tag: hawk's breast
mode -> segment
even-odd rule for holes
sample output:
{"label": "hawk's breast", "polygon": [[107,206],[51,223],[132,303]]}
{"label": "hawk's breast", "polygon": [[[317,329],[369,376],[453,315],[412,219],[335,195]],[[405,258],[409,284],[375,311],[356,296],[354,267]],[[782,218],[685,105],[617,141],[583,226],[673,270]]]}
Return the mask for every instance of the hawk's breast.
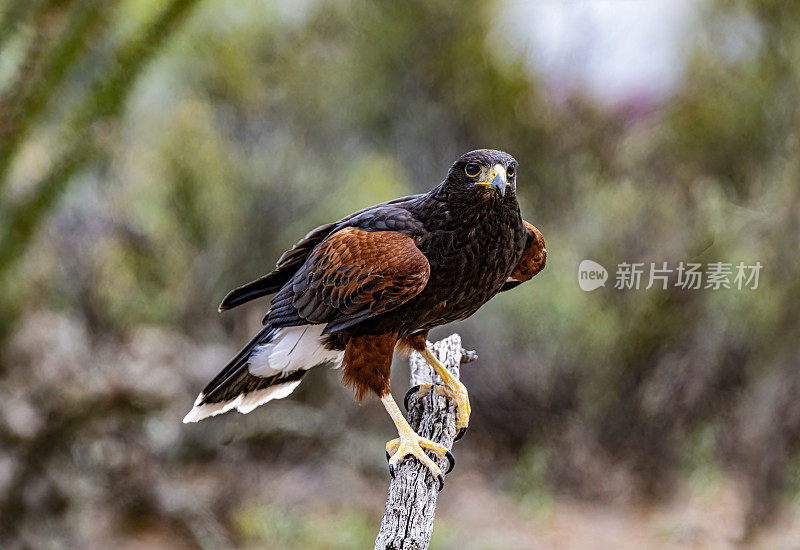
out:
{"label": "hawk's breast", "polygon": [[429,329],[436,326],[468,317],[498,292],[518,262],[524,245],[524,228],[518,211],[488,217],[476,224],[466,224],[460,227],[430,231],[423,252],[431,264],[431,275],[424,291],[408,304],[408,322],[418,325],[415,329]]}

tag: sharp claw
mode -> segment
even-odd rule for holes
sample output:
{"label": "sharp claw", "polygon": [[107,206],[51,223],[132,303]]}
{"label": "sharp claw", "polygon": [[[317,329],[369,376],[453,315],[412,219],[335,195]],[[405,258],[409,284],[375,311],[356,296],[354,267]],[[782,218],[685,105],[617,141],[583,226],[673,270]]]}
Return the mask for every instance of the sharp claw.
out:
{"label": "sharp claw", "polygon": [[389,472],[393,480],[394,478],[395,480],[395,475],[394,466],[390,463],[388,467],[389,468]]}
{"label": "sharp claw", "polygon": [[450,451],[446,451],[445,456],[449,462],[449,466],[445,473],[446,474],[450,473],[454,467],[455,465],[455,459],[453,455]]}
{"label": "sharp claw", "polygon": [[415,393],[420,390],[420,385],[415,385],[408,390],[404,397],[403,401],[405,410],[408,411],[408,402],[411,396]]}
{"label": "sharp claw", "polygon": [[464,435],[466,433],[467,429],[466,427],[462,427],[454,439],[454,441],[457,441],[461,439]]}
{"label": "sharp claw", "polygon": [[442,474],[438,474],[437,478],[439,482],[439,486],[438,491],[441,492],[442,488],[443,490],[444,482],[444,478]]}

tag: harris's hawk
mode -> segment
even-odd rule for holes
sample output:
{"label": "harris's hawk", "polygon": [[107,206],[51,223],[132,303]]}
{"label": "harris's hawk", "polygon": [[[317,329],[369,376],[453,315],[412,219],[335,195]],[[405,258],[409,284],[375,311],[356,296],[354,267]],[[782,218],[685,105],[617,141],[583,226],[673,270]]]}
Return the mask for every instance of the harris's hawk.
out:
{"label": "harris's hawk", "polygon": [[426,347],[427,332],[436,326],[467,318],[492,297],[529,279],[545,267],[546,253],[543,235],[532,225],[522,219],[516,196],[516,160],[506,153],[494,150],[477,150],[465,154],[452,165],[445,180],[428,193],[399,198],[361,210],[338,221],[315,228],[279,258],[275,271],[230,292],[219,305],[222,311],[266,295],[274,294],[261,330],[204,389],[183,422],[194,422],[235,408],[244,414],[269,401],[289,396],[310,369],[322,365],[343,366],[343,381],[354,389],[358,400],[372,392],[380,398],[398,429],[399,438],[387,443],[391,471],[408,454],[418,457],[443,484],[440,468],[424,453],[423,448],[452,458],[447,448],[417,435],[407,423],[390,393],[390,367],[396,349],[418,350],[444,380],[444,393],[454,399],[457,407],[457,428],[461,436],[469,423],[470,408],[466,387],[446,370]]}

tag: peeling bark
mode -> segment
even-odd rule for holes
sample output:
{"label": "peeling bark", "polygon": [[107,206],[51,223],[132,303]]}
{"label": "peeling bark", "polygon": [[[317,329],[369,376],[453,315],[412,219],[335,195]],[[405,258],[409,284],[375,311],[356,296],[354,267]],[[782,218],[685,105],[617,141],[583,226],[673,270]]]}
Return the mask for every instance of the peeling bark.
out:
{"label": "peeling bark", "polygon": [[[375,550],[419,550],[428,548],[433,529],[435,510],[438,494],[438,481],[417,459],[409,456],[404,459],[397,469],[395,478],[390,483],[385,512],[375,544]],[[442,397],[432,391],[420,399],[415,395],[409,399],[408,419],[411,426],[418,434],[452,449],[455,434],[455,406],[452,400]],[[460,335],[454,334],[445,339],[429,346],[441,362],[458,378],[459,374],[459,365],[476,359],[475,353],[463,350]],[[441,379],[417,352],[410,355],[411,386],[426,383],[442,384]],[[447,467],[447,460],[428,451],[429,456],[445,471]]]}

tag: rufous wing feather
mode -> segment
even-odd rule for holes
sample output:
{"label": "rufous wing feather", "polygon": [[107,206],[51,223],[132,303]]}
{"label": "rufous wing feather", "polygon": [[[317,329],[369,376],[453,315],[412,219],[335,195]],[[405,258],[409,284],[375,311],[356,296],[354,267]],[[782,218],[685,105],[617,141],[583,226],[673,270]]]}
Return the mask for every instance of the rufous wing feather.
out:
{"label": "rufous wing feather", "polygon": [[501,288],[501,292],[511,289],[529,280],[541,271],[545,267],[547,254],[544,238],[541,232],[534,226],[527,221],[523,220],[528,233],[525,247],[521,258],[512,273]]}
{"label": "rufous wing feather", "polygon": [[427,283],[430,273],[430,266],[427,259],[419,250],[410,236],[394,231],[367,231],[352,227],[347,227],[332,234],[316,247],[292,281],[275,297],[269,319],[290,319],[293,313],[306,322],[328,323],[325,333],[341,330],[368,318],[398,307],[420,293]]}

